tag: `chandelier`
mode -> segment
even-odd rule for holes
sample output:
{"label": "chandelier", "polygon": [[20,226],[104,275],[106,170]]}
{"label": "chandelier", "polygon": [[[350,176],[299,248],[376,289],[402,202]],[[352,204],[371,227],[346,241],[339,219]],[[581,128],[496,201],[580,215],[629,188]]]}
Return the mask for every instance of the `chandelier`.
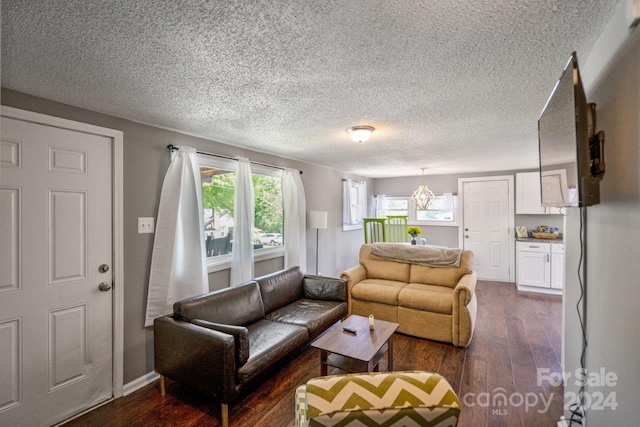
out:
{"label": "chandelier", "polygon": [[434,201],[435,197],[434,193],[425,185],[424,180],[424,172],[425,168],[421,168],[422,170],[422,184],[418,188],[412,195],[411,197],[413,201],[416,205],[419,210],[426,210],[430,204]]}

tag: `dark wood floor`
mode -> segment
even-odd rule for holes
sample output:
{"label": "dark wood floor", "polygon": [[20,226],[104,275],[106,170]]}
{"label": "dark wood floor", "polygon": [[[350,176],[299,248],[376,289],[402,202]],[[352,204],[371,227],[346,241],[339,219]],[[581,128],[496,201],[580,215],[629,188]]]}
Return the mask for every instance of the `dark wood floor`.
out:
{"label": "dark wood floor", "polygon": [[[501,426],[554,426],[563,411],[563,387],[552,387],[546,382],[538,384],[537,369],[548,369],[550,373],[560,373],[561,327],[562,297],[518,292],[513,284],[479,281],[477,291],[479,304],[477,324],[471,345],[467,349],[397,334],[394,342],[395,370],[423,370],[437,372],[447,378],[462,401],[463,408],[459,425],[464,427]],[[167,380],[167,396],[161,398],[158,382],[145,387],[126,397],[118,399],[66,424],[66,426],[219,426],[220,409],[218,405],[174,382]],[[273,375],[248,395],[230,406],[230,426],[294,426],[294,389],[319,374],[319,351],[308,347],[278,369]],[[546,410],[543,400],[550,403]]]}

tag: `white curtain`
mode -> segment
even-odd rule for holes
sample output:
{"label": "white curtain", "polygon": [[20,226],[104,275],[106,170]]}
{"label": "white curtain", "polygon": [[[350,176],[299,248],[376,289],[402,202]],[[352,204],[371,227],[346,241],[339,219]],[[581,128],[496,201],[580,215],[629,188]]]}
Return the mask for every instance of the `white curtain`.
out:
{"label": "white curtain", "polygon": [[457,199],[453,197],[453,193],[444,193],[443,196],[443,203],[442,208],[443,210],[452,211],[456,211],[457,209]]}
{"label": "white curtain", "polygon": [[304,273],[307,269],[306,252],[306,199],[303,184],[298,170],[288,168],[284,170],[282,181],[282,189],[284,208],[284,234],[285,256],[284,265],[286,269],[295,266],[299,266]]}
{"label": "white curtain", "polygon": [[343,202],[346,209],[344,209],[344,223],[347,225],[351,225],[355,224],[353,216],[352,207],[353,209],[354,201],[352,195],[352,180],[348,177],[345,182],[346,188],[344,192],[344,200]]}
{"label": "white curtain", "polygon": [[204,221],[200,172],[195,148],[178,146],[178,151],[172,152],[172,158],[163,183],[157,219],[151,264],[145,326],[152,326],[154,318],[171,313],[174,302],[207,292],[208,284],[204,238]]}
{"label": "white curtain", "polygon": [[233,239],[231,266],[231,285],[235,286],[254,278],[253,230],[254,228],[254,192],[250,164],[248,158],[239,158],[236,169]]}

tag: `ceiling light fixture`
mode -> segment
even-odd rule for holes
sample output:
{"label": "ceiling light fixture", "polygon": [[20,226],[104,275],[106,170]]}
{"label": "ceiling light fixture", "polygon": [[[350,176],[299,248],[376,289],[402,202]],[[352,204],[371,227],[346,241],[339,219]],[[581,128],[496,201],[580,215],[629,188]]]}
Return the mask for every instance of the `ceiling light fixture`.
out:
{"label": "ceiling light fixture", "polygon": [[370,138],[372,133],[374,132],[375,128],[368,126],[354,126],[347,130],[347,132],[352,141],[357,142],[366,142]]}
{"label": "ceiling light fixture", "polygon": [[419,210],[426,210],[431,203],[435,200],[435,196],[433,192],[425,185],[424,180],[424,172],[425,168],[421,168],[422,170],[422,184],[418,188],[412,195],[411,197],[413,201],[416,205]]}

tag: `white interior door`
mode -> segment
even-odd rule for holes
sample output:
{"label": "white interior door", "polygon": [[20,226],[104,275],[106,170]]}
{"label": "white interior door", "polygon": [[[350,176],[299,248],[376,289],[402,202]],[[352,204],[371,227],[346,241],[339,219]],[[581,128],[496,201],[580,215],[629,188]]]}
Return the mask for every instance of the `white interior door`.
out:
{"label": "white interior door", "polygon": [[0,216],[0,385],[0,425],[44,426],[53,424],[113,396],[113,314],[112,291],[108,289],[112,282],[112,268],[101,272],[100,265],[112,266],[112,138],[3,117],[1,125]]}
{"label": "white interior door", "polygon": [[513,243],[510,237],[510,189],[509,180],[495,180],[463,182],[463,248],[474,252],[474,270],[478,272],[478,277],[485,280],[510,281],[511,247]]}

